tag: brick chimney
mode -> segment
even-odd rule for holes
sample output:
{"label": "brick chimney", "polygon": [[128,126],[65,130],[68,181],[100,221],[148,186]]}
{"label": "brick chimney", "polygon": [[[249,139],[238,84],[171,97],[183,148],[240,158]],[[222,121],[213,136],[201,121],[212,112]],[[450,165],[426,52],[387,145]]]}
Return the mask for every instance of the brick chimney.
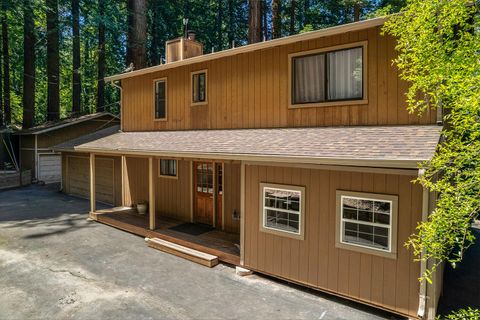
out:
{"label": "brick chimney", "polygon": [[188,30],[186,37],[182,37],[172,40],[166,41],[166,62],[169,63],[182,60],[201,55],[203,54],[203,44],[195,40],[196,36],[194,31]]}

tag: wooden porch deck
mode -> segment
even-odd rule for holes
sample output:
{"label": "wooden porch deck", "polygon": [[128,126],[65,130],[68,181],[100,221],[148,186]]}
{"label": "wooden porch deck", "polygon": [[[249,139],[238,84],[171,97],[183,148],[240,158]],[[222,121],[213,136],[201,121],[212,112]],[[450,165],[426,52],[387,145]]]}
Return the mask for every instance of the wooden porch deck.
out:
{"label": "wooden porch deck", "polygon": [[94,213],[90,213],[90,218],[97,221],[131,233],[144,237],[161,239],[203,252],[217,256],[220,261],[230,264],[240,266],[239,235],[216,230],[213,230],[196,236],[169,229],[185,222],[169,218],[157,216],[156,221],[157,230],[149,230],[149,219],[148,215],[139,215],[136,210],[128,207],[118,207],[104,210],[99,210]]}

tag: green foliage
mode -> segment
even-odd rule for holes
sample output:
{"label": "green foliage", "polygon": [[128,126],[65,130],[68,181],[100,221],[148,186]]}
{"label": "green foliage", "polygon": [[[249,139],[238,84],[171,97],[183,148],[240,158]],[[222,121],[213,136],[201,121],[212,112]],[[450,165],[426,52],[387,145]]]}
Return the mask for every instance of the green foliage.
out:
{"label": "green foliage", "polygon": [[443,106],[445,127],[443,133],[443,141],[432,160],[422,165],[426,173],[417,181],[434,193],[439,195],[437,206],[427,221],[419,224],[416,234],[411,236],[407,245],[412,247],[416,258],[432,262],[423,277],[428,280],[441,261],[449,261],[453,266],[461,260],[465,251],[474,240],[471,230],[471,223],[479,214],[480,200],[480,39],[478,32],[480,27],[477,7],[468,0],[409,0],[401,14],[393,16],[387,23],[384,30],[397,38],[399,55],[395,62],[401,72],[401,77],[411,83],[407,95],[409,112],[423,113],[427,108],[439,108]]}
{"label": "green foliage", "polygon": [[[461,309],[451,313],[443,318],[443,319],[452,320],[476,320],[480,319],[480,310],[478,309],[473,309],[469,307],[466,309]],[[442,319],[442,317],[438,316],[440,317],[437,317],[438,320]]]}

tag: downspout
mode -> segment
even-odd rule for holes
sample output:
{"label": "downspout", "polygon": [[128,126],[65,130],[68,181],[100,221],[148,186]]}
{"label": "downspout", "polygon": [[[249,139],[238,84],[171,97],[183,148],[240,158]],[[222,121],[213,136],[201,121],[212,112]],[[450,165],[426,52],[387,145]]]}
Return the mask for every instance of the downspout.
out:
{"label": "downspout", "polygon": [[[420,283],[419,296],[419,305],[417,313],[418,317],[423,319],[425,316],[426,307],[428,298],[427,293],[427,283],[425,279],[422,279]],[[422,202],[422,221],[424,222],[428,220],[429,208],[429,199],[430,195],[427,188],[423,187]],[[427,263],[424,259],[425,253],[424,249],[421,254],[420,267],[420,277],[423,277],[427,268]],[[418,175],[421,178],[424,174],[424,169],[420,169]]]}
{"label": "downspout", "polygon": [[120,123],[120,130],[123,131],[123,101],[122,103],[123,97],[123,89],[121,85],[114,83],[116,82],[112,82],[114,81],[110,82],[113,86],[119,89],[120,93]]}

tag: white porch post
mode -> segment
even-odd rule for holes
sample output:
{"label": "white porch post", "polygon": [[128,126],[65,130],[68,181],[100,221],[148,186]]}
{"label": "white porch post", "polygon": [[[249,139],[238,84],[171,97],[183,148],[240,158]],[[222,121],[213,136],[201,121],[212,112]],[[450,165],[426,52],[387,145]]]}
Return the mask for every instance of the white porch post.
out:
{"label": "white porch post", "polygon": [[90,154],[90,212],[93,213],[96,211],[96,198],[95,196],[96,192],[95,187],[96,183],[95,182],[95,154],[91,153]]}
{"label": "white porch post", "polygon": [[152,230],[156,229],[155,212],[155,186],[154,167],[153,168],[154,159],[151,157],[149,157],[149,228]]}

